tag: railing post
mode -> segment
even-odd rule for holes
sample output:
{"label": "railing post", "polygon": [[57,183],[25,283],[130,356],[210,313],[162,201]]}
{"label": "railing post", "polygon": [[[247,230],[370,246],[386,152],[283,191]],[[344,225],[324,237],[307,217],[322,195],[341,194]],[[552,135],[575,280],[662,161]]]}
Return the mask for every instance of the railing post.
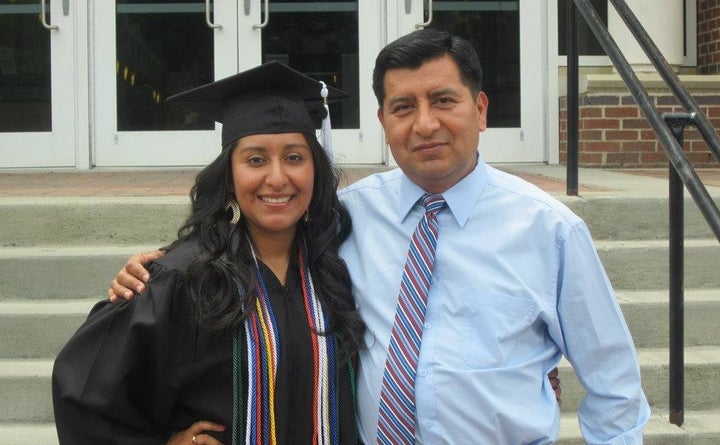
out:
{"label": "railing post", "polygon": [[[669,167],[669,317],[669,422],[681,427],[684,422],[684,185],[679,175],[670,162]],[[695,123],[694,113],[663,113],[663,118],[681,147],[684,142],[684,127]]]}
{"label": "railing post", "polygon": [[[656,134],[664,146],[667,155],[691,195],[697,204],[717,239],[720,240],[720,211],[686,156],[657,110],[651,98],[632,69],[600,18],[590,0],[574,0],[578,10],[583,16],[622,78]],[[720,146],[720,138],[713,134],[702,130],[704,123],[708,120],[701,111],[694,115],[699,123],[699,129],[709,146],[716,144]],[[618,11],[625,21],[625,15],[633,15],[623,0],[610,0],[617,8],[622,5],[624,9]],[[672,90],[683,88],[676,76]],[[653,59],[662,55],[650,52],[649,56]],[[688,96],[688,100],[694,102],[692,98]],[[639,23],[635,26],[641,27]]]}
{"label": "railing post", "polygon": [[566,175],[566,195],[571,196],[578,196],[578,152],[579,136],[578,132],[579,112],[579,66],[577,22],[577,8],[573,0],[566,0],[566,34],[567,40],[566,44],[567,62],[566,125],[567,144]]}

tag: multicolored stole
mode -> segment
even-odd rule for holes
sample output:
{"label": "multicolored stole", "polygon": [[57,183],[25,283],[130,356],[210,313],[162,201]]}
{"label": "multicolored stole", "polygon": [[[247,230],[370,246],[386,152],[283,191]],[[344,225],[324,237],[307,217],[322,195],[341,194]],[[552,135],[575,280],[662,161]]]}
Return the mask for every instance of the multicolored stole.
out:
{"label": "multicolored stole", "polygon": [[[242,327],[235,335],[233,345],[233,387],[234,391],[232,445],[277,445],[275,415],[275,387],[278,365],[282,359],[279,355],[280,341],[277,324],[255,252],[248,239],[255,263],[257,278],[255,309],[246,319]],[[339,400],[337,386],[338,381],[336,369],[336,340],[333,335],[317,335],[325,333],[329,322],[315,293],[308,263],[305,243],[298,250],[298,259],[304,303],[312,344],[314,373],[313,396],[313,445],[333,445],[339,443]],[[242,371],[243,341],[245,346],[247,369],[246,376]],[[243,382],[246,382],[247,394],[245,398]],[[240,419],[244,413],[244,422]]]}

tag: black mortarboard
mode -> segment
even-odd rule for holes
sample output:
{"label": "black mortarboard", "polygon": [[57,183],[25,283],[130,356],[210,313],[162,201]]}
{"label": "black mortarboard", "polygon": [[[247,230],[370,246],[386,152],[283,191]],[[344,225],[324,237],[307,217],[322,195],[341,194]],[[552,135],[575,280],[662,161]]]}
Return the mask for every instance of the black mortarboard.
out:
{"label": "black mortarboard", "polygon": [[[319,128],[319,118],[317,124],[310,114],[324,107],[324,98],[320,95],[324,84],[279,62],[273,61],[220,80],[168,97],[167,101],[181,106],[188,110],[208,119],[222,123],[222,146],[225,147],[242,137],[255,134],[271,134],[300,132],[315,136],[315,127]],[[327,86],[327,103],[348,97],[346,92]]]}

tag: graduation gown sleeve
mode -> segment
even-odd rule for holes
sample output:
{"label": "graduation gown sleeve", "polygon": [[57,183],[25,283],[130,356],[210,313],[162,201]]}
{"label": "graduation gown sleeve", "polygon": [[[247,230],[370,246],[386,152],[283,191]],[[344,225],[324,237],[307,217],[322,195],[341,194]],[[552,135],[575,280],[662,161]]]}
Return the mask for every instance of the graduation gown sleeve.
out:
{"label": "graduation gown sleeve", "polygon": [[[198,325],[184,287],[186,266],[197,256],[197,247],[190,243],[178,247],[150,266],[151,279],[146,291],[129,302],[113,305],[106,300],[97,304],[85,322],[57,356],[53,372],[53,396],[56,424],[61,445],[92,444],[164,445],[173,433],[188,428],[194,421],[205,420],[226,425],[226,432],[211,434],[224,444],[229,445],[232,420],[233,384],[232,335],[217,335]],[[281,346],[276,392],[276,405],[278,443],[312,444],[313,356],[298,270],[295,264],[288,278],[288,287],[282,286],[264,265],[263,272],[279,327]],[[340,444],[355,444],[354,406],[347,365],[339,369],[340,427]],[[242,375],[248,371],[243,362]]]}
{"label": "graduation gown sleeve", "polygon": [[153,277],[145,293],[130,301],[115,305],[103,300],[93,308],[87,320],[65,346],[56,359],[52,379],[54,412],[60,444],[165,444],[173,432],[171,420],[180,382],[183,378],[178,370],[184,369],[183,360],[192,360],[197,328],[190,315],[189,305],[184,297],[182,273],[155,266],[151,272]]}

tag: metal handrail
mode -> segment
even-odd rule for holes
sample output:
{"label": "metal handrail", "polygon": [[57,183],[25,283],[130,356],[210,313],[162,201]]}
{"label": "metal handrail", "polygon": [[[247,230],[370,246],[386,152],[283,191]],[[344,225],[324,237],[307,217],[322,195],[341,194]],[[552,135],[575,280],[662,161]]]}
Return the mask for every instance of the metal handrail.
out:
{"label": "metal handrail", "polygon": [[[575,6],[582,15],[645,115],[658,138],[662,143],[670,162],[669,188],[670,198],[670,240],[670,309],[670,345],[669,382],[670,422],[680,426],[684,421],[684,398],[683,277],[683,195],[682,184],[687,188],[716,237],[720,242],[720,212],[684,152],[682,135],[685,125],[695,125],[716,159],[720,162],[720,138],[707,117],[686,89],[632,11],[624,0],[609,0],[670,89],[678,100],[686,109],[688,113],[668,113],[661,115],[609,32],[590,0],[568,0],[568,116],[571,117],[570,108],[578,108],[577,92],[572,96],[574,101],[571,105],[571,88],[577,88],[577,52],[574,41],[576,29],[574,25]],[[568,159],[571,159],[571,146],[577,151],[577,140],[574,145],[570,142],[571,125],[578,125],[568,119]],[[577,189],[577,171],[572,176],[568,162],[568,179],[574,178],[575,184],[568,183],[568,194]]]}
{"label": "metal handrail", "polygon": [[[720,242],[720,211],[687,158],[683,149],[674,137],[670,129],[654,106],[652,100],[609,32],[590,0],[573,0],[578,9],[593,32],[648,120],[653,129],[665,148],[668,158],[697,204],[715,235]],[[703,127],[700,133],[720,156],[720,139],[694,100],[684,88],[656,46],[645,32],[636,30],[632,33],[644,34],[645,38],[637,40],[639,44],[667,81],[671,84],[673,92],[685,91],[680,99],[684,104],[693,104],[690,111],[694,111],[698,124],[698,128]],[[620,5],[618,12],[630,28],[643,27],[623,0],[610,0],[616,8]]]}

